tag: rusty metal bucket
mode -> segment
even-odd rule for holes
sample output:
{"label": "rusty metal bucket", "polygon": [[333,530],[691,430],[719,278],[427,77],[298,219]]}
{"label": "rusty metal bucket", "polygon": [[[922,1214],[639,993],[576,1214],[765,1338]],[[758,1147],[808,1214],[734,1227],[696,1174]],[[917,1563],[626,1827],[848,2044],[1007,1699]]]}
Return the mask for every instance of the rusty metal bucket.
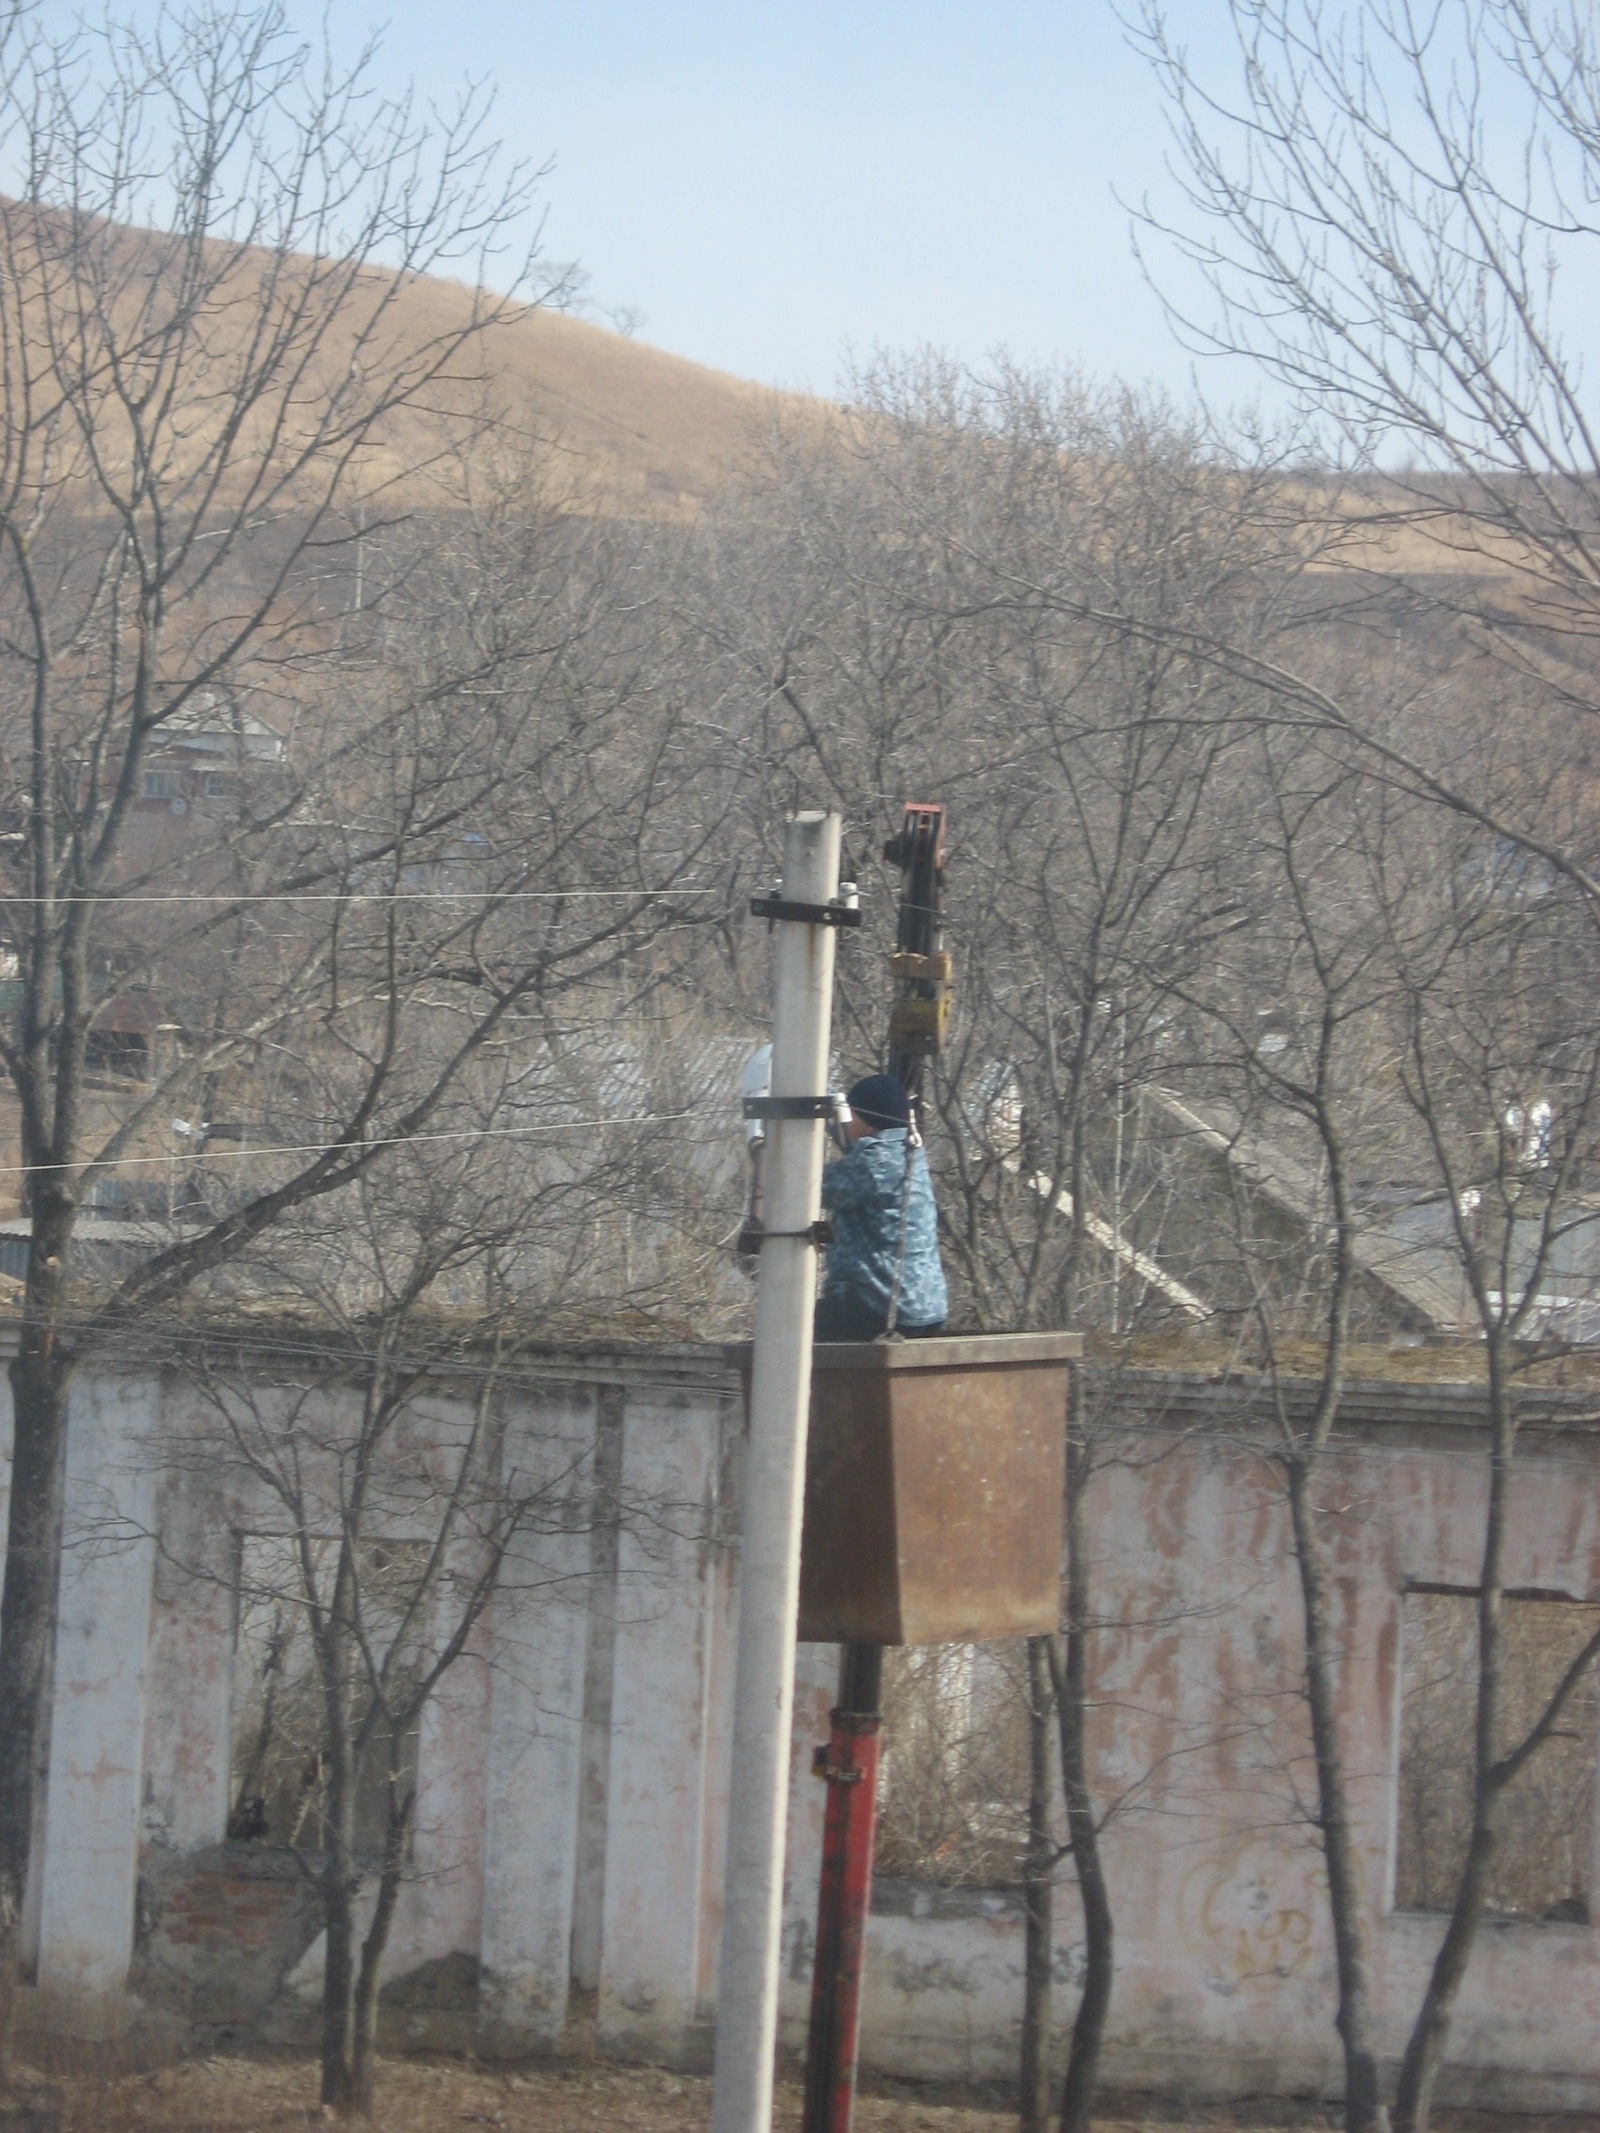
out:
{"label": "rusty metal bucket", "polygon": [[[1006,1638],[1053,1631],[1059,1626],[1065,1419],[1070,1361],[1081,1353],[1081,1335],[1052,1333],[817,1345],[814,1352],[798,1635],[804,1641],[914,1645]],[[749,1350],[732,1351],[747,1373]]]}

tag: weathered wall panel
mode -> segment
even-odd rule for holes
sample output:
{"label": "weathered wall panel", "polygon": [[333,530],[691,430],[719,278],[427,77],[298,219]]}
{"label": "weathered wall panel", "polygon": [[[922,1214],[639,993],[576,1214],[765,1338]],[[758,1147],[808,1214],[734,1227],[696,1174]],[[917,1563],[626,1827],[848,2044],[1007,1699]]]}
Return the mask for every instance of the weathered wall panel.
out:
{"label": "weathered wall panel", "polygon": [[700,2004],[705,1813],[716,1598],[715,1555],[722,1405],[714,1394],[655,1397],[630,1388],[625,1415],[622,1470],[625,1517],[620,1540],[598,2032],[605,2045],[680,2062],[693,2056]]}
{"label": "weathered wall panel", "polygon": [[155,1557],[155,1460],[159,1391],[155,1377],[80,1378],[72,1389],[67,1449],[65,1547],[60,1589],[39,1932],[39,1985],[65,2021],[93,2032],[117,2027],[132,1950],[145,1727],[145,1689],[152,1576]]}
{"label": "weathered wall panel", "polygon": [[[567,1477],[574,1503],[529,1543],[423,1728],[416,1861],[390,1954],[393,1977],[444,1979],[498,2050],[559,2045],[575,1974],[610,2048],[681,2060],[704,2056],[714,1995],[736,1608],[739,1412],[703,1351],[549,1357],[547,1381],[522,1385],[508,1407],[508,1458]],[[1330,1936],[1313,1833],[1294,1564],[1279,1481],[1238,1392],[1176,1377],[1135,1386],[1113,1418],[1133,1456],[1099,1473],[1090,1518],[1097,1609],[1093,1756],[1119,1940],[1108,2077],[1217,2095],[1324,2089],[1337,2079]],[[72,1413],[67,1577],[40,1893],[40,1976],[77,2019],[113,2023],[133,1941],[139,1843],[152,1923],[140,1987],[208,2002],[213,2027],[235,2029],[294,1972],[283,2005],[308,2005],[317,1981],[307,1919],[261,1849],[218,1843],[226,1811],[234,1536],[258,1528],[263,1506],[206,1473],[192,1398],[177,1381],[108,1373],[81,1379]],[[1398,2054],[1441,1931],[1440,1920],[1392,1911],[1402,1615],[1407,1586],[1473,1584],[1485,1501],[1484,1434],[1471,1394],[1415,1387],[1360,1388],[1321,1489],[1341,1650],[1340,1691],[1385,2053]],[[1022,1917],[1011,1893],[886,1889],[870,1930],[864,2059],[907,2074],[1004,2077],[1014,2070],[1021,1997]],[[1481,1935],[1452,2041],[1453,2082],[1480,2100],[1600,2111],[1600,1930],[1576,1923],[1490,1922]],[[1574,1414],[1558,1433],[1529,1432],[1514,1485],[1507,1571],[1513,1588],[1600,1600],[1596,1432]],[[836,1654],[811,1646],[799,1653],[784,1955],[784,2036],[804,2034],[822,1799],[808,1765],[826,1730]],[[1069,2026],[1083,1957],[1069,1874],[1057,1899],[1057,2025]],[[602,1412],[612,1415],[608,1518],[583,1503]],[[417,1991],[402,2034],[443,2038]]]}
{"label": "weathered wall panel", "polygon": [[[559,2040],[567,2019],[588,1615],[589,1536],[576,1520],[572,1531],[530,1532],[516,1542],[494,1610],[483,1880],[481,2025],[484,2044],[495,2051],[547,2047]],[[504,1458],[508,1472],[580,1479],[593,1455],[596,1403],[593,1389],[560,1389],[522,1401],[506,1433]]]}

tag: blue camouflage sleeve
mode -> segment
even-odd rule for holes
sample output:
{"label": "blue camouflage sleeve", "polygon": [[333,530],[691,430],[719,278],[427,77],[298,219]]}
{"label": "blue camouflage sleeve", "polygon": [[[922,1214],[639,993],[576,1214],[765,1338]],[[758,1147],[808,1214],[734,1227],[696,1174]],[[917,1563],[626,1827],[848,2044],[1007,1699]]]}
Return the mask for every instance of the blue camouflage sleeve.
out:
{"label": "blue camouflage sleeve", "polygon": [[821,1199],[823,1207],[836,1211],[850,1211],[861,1207],[875,1198],[876,1186],[871,1172],[854,1150],[824,1169],[821,1184]]}

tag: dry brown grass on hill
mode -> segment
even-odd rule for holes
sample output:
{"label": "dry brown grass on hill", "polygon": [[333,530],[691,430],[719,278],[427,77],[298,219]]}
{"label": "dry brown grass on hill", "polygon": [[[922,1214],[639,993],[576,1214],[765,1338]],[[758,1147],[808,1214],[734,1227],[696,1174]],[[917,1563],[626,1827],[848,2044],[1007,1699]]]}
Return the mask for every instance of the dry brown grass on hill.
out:
{"label": "dry brown grass on hill", "polygon": [[[823,421],[828,403],[774,392],[573,317],[534,308],[488,331],[480,349],[488,405],[551,445],[554,486],[581,509],[649,518],[691,519],[726,479],[747,463],[760,427],[778,413]],[[402,293],[404,312],[420,339],[446,330],[472,299],[457,283],[418,281]],[[401,477],[431,446],[421,414],[407,413],[386,441],[393,473]]]}
{"label": "dry brown grass on hill", "polygon": [[[441,464],[441,442],[455,421],[465,436],[485,410],[551,447],[553,487],[566,504],[586,512],[660,519],[692,519],[729,476],[753,461],[756,436],[776,418],[822,427],[841,414],[831,401],[773,391],[559,312],[504,304],[451,280],[414,277],[405,282],[368,267],[344,283],[337,266],[214,244],[207,248],[222,273],[186,388],[184,451],[201,446],[234,409],[228,379],[243,336],[255,330],[269,266],[276,276],[278,319],[308,286],[320,286],[313,313],[341,289],[340,310],[295,394],[296,411],[312,422],[326,392],[341,389],[358,339],[380,321],[362,363],[448,344],[477,311],[501,316],[449,363],[420,400],[390,416],[363,458],[359,487],[410,506],[453,499],[461,477]],[[1447,484],[1427,511],[1397,489],[1341,484],[1336,495],[1297,475],[1281,493],[1321,534],[1317,568],[1424,579],[1436,575],[1518,584],[1530,562],[1506,537],[1449,511]],[[161,314],[160,289],[173,240],[157,231],[92,223],[79,236],[92,265],[87,280],[130,348]],[[40,291],[53,285],[58,323],[73,316],[56,221],[0,198],[0,254],[21,304],[18,319],[40,318]],[[106,445],[113,465],[121,462],[120,416],[108,401]]]}
{"label": "dry brown grass on hill", "polygon": [[691,515],[748,454],[753,433],[777,410],[823,417],[824,405],[773,392],[572,318],[535,312],[494,337],[495,352],[505,349],[503,381],[520,384],[528,405],[547,422],[562,458],[571,461],[581,495],[646,516]]}
{"label": "dry brown grass on hill", "polygon": [[[453,356],[416,403],[392,414],[362,460],[359,485],[370,493],[391,484],[413,505],[416,470],[438,463],[442,436],[464,421],[466,435],[485,410],[554,447],[558,485],[580,510],[657,517],[690,517],[746,455],[755,429],[777,409],[821,416],[827,404],[775,393],[570,316],[506,303],[448,279],[396,278],[369,267],[347,278],[335,264],[212,243],[207,249],[212,282],[203,320],[187,331],[182,413],[161,442],[169,476],[211,443],[238,411],[236,375],[265,313],[311,355],[273,449],[280,458],[355,373],[415,362],[430,370],[429,349],[447,348],[475,316],[497,320]],[[35,209],[0,199],[0,253],[19,301],[9,330],[32,348],[35,370],[48,371],[50,348],[64,343],[88,360],[109,320],[123,349],[167,363],[165,287],[177,288],[172,239],[156,231],[92,222],[77,230]],[[104,391],[97,449],[114,468],[128,462],[127,422],[113,392]],[[246,447],[265,446],[281,412],[270,398],[245,421]]]}

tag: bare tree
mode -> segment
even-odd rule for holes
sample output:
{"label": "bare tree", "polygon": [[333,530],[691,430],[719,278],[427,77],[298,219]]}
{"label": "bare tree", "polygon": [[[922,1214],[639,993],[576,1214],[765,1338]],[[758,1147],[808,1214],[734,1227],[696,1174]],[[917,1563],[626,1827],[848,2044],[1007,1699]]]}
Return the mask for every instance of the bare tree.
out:
{"label": "bare tree", "polygon": [[1591,1681],[1600,1648],[1600,1630],[1582,1641],[1538,1710],[1521,1710],[1506,1681],[1511,1646],[1506,1593],[1509,1501],[1523,1406],[1518,1397],[1519,1352],[1551,1335],[1551,1277],[1563,1244],[1587,1214],[1579,1189],[1600,1127],[1600,1031],[1593,1022],[1595,937],[1590,915],[1570,893],[1534,898],[1493,880],[1463,898],[1453,950],[1469,981],[1459,992],[1437,983],[1430,959],[1407,941],[1405,1086],[1430,1147],[1450,1215],[1451,1239],[1484,1341],[1489,1413],[1489,1472],[1478,1589],[1470,1829],[1444,1935],[1406,2047],[1396,2093],[1396,2120],[1405,2131],[1426,2127],[1456,2003],[1486,1906],[1510,1786],[1558,1730],[1573,1697]]}
{"label": "bare tree", "polygon": [[1050,2114],[1049,1988],[1054,1968],[1053,1885],[1058,1856],[1051,1814],[1053,1787],[1050,1763],[1051,1719],[1059,1698],[1053,1699],[1049,1669],[1050,1639],[1035,1636],[1027,1642],[1028,1791],[1027,1796],[1027,1842],[1023,1865],[1025,1920],[1025,1991],[1020,2046],[1019,2133],[1047,2133]]}
{"label": "bare tree", "polygon": [[[399,1150],[344,1195],[336,1223],[292,1223],[273,1236],[262,1284],[311,1329],[303,1371],[264,1384],[253,1339],[218,1329],[178,1350],[179,1367],[203,1391],[205,1420],[172,1453],[204,1464],[253,1515],[240,1567],[245,1624],[265,1624],[267,1688],[231,1815],[234,1829],[299,1846],[318,1893],[326,1930],[321,2049],[323,2102],[344,2115],[371,2116],[381,1966],[407,1870],[416,1803],[414,1745],[423,1710],[448,1670],[468,1651],[484,1609],[509,1576],[524,1584],[538,1575],[539,1537],[587,1519],[582,1465],[566,1447],[528,1472],[505,1443],[504,1396],[519,1340],[498,1259],[514,1249],[530,1211],[528,1191],[490,1144],[473,1137],[443,1166]],[[467,1313],[448,1302],[461,1279],[474,1293]],[[368,1885],[374,1899],[363,1931],[357,1901]]]}
{"label": "bare tree", "polygon": [[[958,959],[958,1016],[932,1087],[943,1241],[961,1315],[988,1329],[1071,1323],[1125,1330],[1157,1318],[1206,1316],[1204,1300],[1174,1275],[1160,1170],[1143,1159],[1137,1089],[1184,1040],[1172,1006],[1232,919],[1210,790],[1228,775],[1236,685],[1155,635],[1142,641],[1081,611],[1098,605],[1254,632],[1280,581],[1257,566],[1279,550],[1271,485],[1219,473],[1196,435],[1133,398],[1003,367],[984,378],[930,358],[856,380],[856,405],[833,431],[778,439],[775,485],[737,523],[736,546],[713,558],[728,587],[710,622],[724,655],[760,689],[762,759],[770,779],[821,777],[857,823],[869,804],[886,824],[906,791],[933,791],[950,803],[954,834],[948,919]],[[1045,1680],[1034,1698],[1036,1727],[1059,1723],[1069,1845],[1085,1901],[1086,1967],[1067,2080],[1068,2127],[1087,2124],[1113,1977],[1112,1917],[1099,1840],[1111,1803],[1092,1799],[1087,1717],[1092,1700],[1093,1585],[1085,1504],[1099,1455],[1090,1415],[1071,1421],[1067,1643],[1052,1656],[1059,1715]],[[1028,2051],[1036,2068],[1051,1998],[1049,1933],[1029,1932]],[[843,1026],[875,1030],[877,973],[843,967],[839,986]],[[1037,1907],[1043,1845],[1028,1865],[1030,1904]]]}
{"label": "bare tree", "polygon": [[[1327,1869],[1345,2075],[1344,2122],[1363,2129],[1386,2124],[1371,1981],[1371,1909],[1359,1869],[1338,1683],[1342,1660],[1326,1498],[1353,1340],[1371,1317],[1375,1274],[1481,1330],[1490,1449],[1473,1674],[1470,1804],[1446,1904],[1450,1920],[1405,2052],[1394,2102],[1400,2124],[1422,2127],[1487,1893],[1508,1788],[1544,1748],[1593,1670],[1600,1639],[1582,1639],[1512,1725],[1504,1689],[1506,1505],[1519,1437],[1517,1377],[1549,1322],[1548,1272],[1563,1241],[1588,1218],[1577,1184],[1594,1129],[1595,1028],[1591,1011],[1593,932],[1583,900],[1551,873],[1537,880],[1466,832],[1452,811],[1393,792],[1346,743],[1331,751],[1278,735],[1261,740],[1262,777],[1250,840],[1256,860],[1239,871],[1263,903],[1214,976],[1208,1015],[1219,1034],[1211,1085],[1230,1089],[1238,1240],[1256,1352],[1270,1387],[1301,1588],[1314,1821]],[[1313,1182],[1291,1279],[1284,1279],[1284,1250],[1255,1224],[1249,1178],[1265,1146]],[[1304,1377],[1306,1337],[1317,1341],[1312,1395],[1289,1381]]]}
{"label": "bare tree", "polygon": [[1574,720],[1591,725],[1596,707],[1593,648],[1600,593],[1594,500],[1600,465],[1588,382],[1571,328],[1571,294],[1593,282],[1600,62],[1585,12],[1556,0],[1457,0],[1431,9],[1385,0],[1348,24],[1305,0],[1239,0],[1230,9],[1238,69],[1233,83],[1203,76],[1173,39],[1158,7],[1129,10],[1129,26],[1167,94],[1187,212],[1142,211],[1149,233],[1176,244],[1195,276],[1156,270],[1175,320],[1202,350],[1251,359],[1279,384],[1303,422],[1305,476],[1289,486],[1314,504],[1343,571],[1328,587],[1352,614],[1382,606],[1406,630],[1429,629],[1454,663],[1464,640],[1514,689],[1530,729],[1526,779],[1481,790],[1457,753],[1458,720],[1442,705],[1401,725],[1298,661],[1201,632],[1190,647],[1256,683],[1272,716],[1350,734],[1385,774],[1540,855],[1595,901],[1589,846],[1548,819],[1539,756]]}
{"label": "bare tree", "polygon": [[[1174,233],[1208,297],[1173,294],[1172,311],[1200,348],[1250,356],[1310,420],[1326,452],[1369,480],[1352,496],[1354,548],[1376,569],[1420,573],[1458,610],[1499,622],[1503,657],[1543,662],[1527,628],[1591,640],[1600,573],[1594,500],[1598,436],[1569,299],[1591,280],[1600,227],[1594,209],[1600,154],[1600,60],[1585,10],[1554,0],[1456,0],[1436,8],[1386,0],[1345,21],[1307,0],[1234,0],[1230,10],[1238,68],[1230,82],[1203,76],[1174,42],[1158,7],[1138,10],[1133,29],[1166,90],[1189,214]],[[1372,538],[1404,529],[1404,548]]]}
{"label": "bare tree", "polygon": [[[229,1834],[294,1847],[318,1897],[324,1925],[322,2100],[341,2114],[371,2115],[381,1970],[416,1834],[416,1741],[423,1712],[447,1671],[466,1656],[481,1664],[474,1633],[493,1598],[569,1603],[571,1539],[619,1508],[593,1500],[598,1483],[583,1443],[516,1419],[520,1354],[531,1338],[592,1329],[711,1288],[696,1257],[687,1280],[673,1268],[695,1205],[653,1190],[652,1179],[686,1165],[682,1126],[632,1118],[619,1136],[592,1132],[597,1082],[632,1088],[647,1046],[662,1052],[669,1079],[684,1066],[650,1023],[631,1024],[610,998],[603,1050],[571,1013],[542,1041],[528,1030],[478,1052],[434,1109],[428,1131],[383,1149],[342,1189],[288,1209],[181,1312],[144,1309],[122,1325],[121,1341],[199,1388],[202,1420],[173,1430],[163,1456],[200,1470],[239,1521],[241,1653],[254,1661],[254,1693],[236,1705],[236,1770]],[[338,1047],[320,1046],[289,1062],[307,1107],[341,1113],[364,1071]],[[413,1014],[407,1030],[414,1070],[428,1077],[456,1043],[448,1013]],[[229,1196],[227,1183],[203,1169],[196,1188]],[[288,1345],[263,1329],[293,1326]]]}
{"label": "bare tree", "polygon": [[[1338,1420],[1360,1301],[1360,1176],[1384,1172],[1371,1150],[1384,1142],[1386,1068],[1392,1072],[1391,990],[1381,927],[1364,895],[1359,855],[1374,835],[1361,803],[1385,800],[1345,761],[1267,738],[1261,742],[1250,853],[1239,871],[1246,921],[1209,977],[1211,1021],[1221,1041],[1209,1046],[1208,1094],[1232,1093],[1235,1142],[1258,1130],[1281,1147],[1304,1143],[1316,1190],[1290,1276],[1255,1218],[1247,1182],[1235,1171],[1231,1198],[1252,1346],[1269,1379],[1301,1596],[1306,1698],[1316,1795],[1311,1811],[1325,1863],[1337,1982],[1336,2022],[1344,2058],[1344,2123],[1354,2133],[1384,2126],[1368,1922],[1340,1730],[1338,1629],[1321,1504],[1328,1451]],[[1315,1395],[1308,1408],[1285,1395],[1285,1344],[1309,1334],[1321,1344]]]}
{"label": "bare tree", "polygon": [[[1582,882],[1582,821],[1557,765],[1504,746],[1504,674],[1490,697],[1481,645],[1438,623],[1375,663],[1371,635],[1326,567],[1342,536],[1270,467],[1220,468],[1158,424],[1095,425],[1081,396],[1065,411],[1012,377],[982,388],[940,369],[881,377],[842,458],[802,445],[791,499],[810,568],[769,577],[726,634],[766,681],[773,760],[813,761],[840,792],[890,793],[907,774],[962,796],[966,871],[951,870],[967,1000],[938,1088],[947,1248],[980,1323],[1058,1318],[1122,1326],[1125,1304],[1236,1328],[1278,1391],[1280,1454],[1303,1587],[1312,1818],[1329,1868],[1349,2123],[1382,2121],[1364,1906],[1338,1725],[1338,1633],[1320,1504],[1352,1338],[1396,1307],[1374,1180],[1430,1175],[1440,1205],[1454,1204],[1431,1123],[1530,1107],[1527,1095],[1434,1101],[1402,1062],[1447,1003],[1514,1050],[1517,992],[1483,967],[1505,897],[1525,896],[1520,926],[1555,927],[1554,879]],[[1220,1295],[1218,1237],[1202,1234],[1144,1135],[1143,1093],[1162,1079],[1231,1099],[1223,1140],[1237,1157],[1263,1132],[1310,1183],[1293,1237],[1232,1165],[1235,1199],[1209,1211],[1238,1225],[1237,1282]],[[1075,1580],[1057,1672],[1068,1819],[1091,1938],[1068,2100],[1086,2113],[1109,1986],[1110,1925],[1085,1748],[1093,1616],[1088,1587]],[[1524,1298],[1535,1257],[1527,1211],[1490,1227],[1518,1267],[1484,1264],[1482,1296]],[[1303,1339],[1318,1343],[1319,1390],[1310,1407],[1283,1392]],[[1081,1511],[1095,1451],[1083,1430],[1074,1463],[1078,1580],[1087,1576]],[[1533,821],[1567,864],[1520,859],[1503,829]],[[1449,779],[1408,750],[1407,729],[1451,743]],[[1501,1761],[1522,1751],[1503,1742],[1483,1764],[1491,1825]],[[1028,1993],[1030,2041],[1045,2020],[1037,1960]],[[1462,1287],[1458,1238],[1438,1287]],[[1488,909],[1449,903],[1494,880]],[[845,584],[852,599],[834,624],[825,595]],[[1538,710],[1540,681],[1524,675],[1516,701]]]}
{"label": "bare tree", "polygon": [[[1590,834],[1551,766],[1587,757],[1598,593],[1593,495],[1600,467],[1586,379],[1562,320],[1569,293],[1592,274],[1599,73],[1591,29],[1580,9],[1490,0],[1423,9],[1393,0],[1348,23],[1300,0],[1243,0],[1231,10],[1240,67],[1237,93],[1200,77],[1151,6],[1134,27],[1168,94],[1188,212],[1174,234],[1212,299],[1173,303],[1204,347],[1252,357],[1285,389],[1329,457],[1345,470],[1347,584],[1431,633],[1459,683],[1462,640],[1493,666],[1525,725],[1519,762],[1470,744],[1470,691],[1401,726],[1295,658],[1253,659],[1220,637],[1193,648],[1260,686],[1263,717],[1332,731],[1357,743],[1374,777],[1427,798],[1465,824],[1464,879],[1495,884],[1484,924],[1509,991],[1428,991],[1413,961],[1407,980],[1406,1086],[1449,1201],[1453,1245],[1486,1342],[1491,1418],[1491,1482],[1479,1602],[1473,1831],[1448,1928],[1401,2069],[1394,2115],[1405,2133],[1424,2127],[1484,1896],[1498,1800],[1544,1736],[1537,1724],[1514,1746],[1501,1740],[1503,1490],[1516,1440],[1509,1344],[1538,1323],[1537,1297],[1589,1113],[1583,1039],[1576,1031],[1562,1086],[1572,1140],[1523,1178],[1523,1132],[1498,1149],[1499,1120],[1529,1101],[1507,1091],[1553,1071],[1536,1040],[1514,1070],[1508,1023],[1524,1022],[1525,989],[1507,908],[1526,898],[1525,869],[1571,885],[1593,928],[1599,908]],[[1466,1029],[1474,1031],[1473,1092],[1457,1079]],[[1474,1001],[1450,1038],[1445,998]],[[1570,934],[1563,951],[1581,965],[1588,951]]]}
{"label": "bare tree", "polygon": [[[293,39],[277,7],[254,13],[201,5],[53,36],[32,16],[13,28],[0,95],[21,183],[1,206],[0,655],[7,673],[2,924],[17,994],[0,1046],[17,1102],[30,1253],[13,1388],[15,1443],[0,1643],[0,1989],[10,2003],[46,1710],[67,1388],[85,1344],[221,1274],[280,1218],[355,1182],[388,1147],[448,1131],[437,1114],[475,1060],[528,1030],[558,994],[630,978],[637,998],[663,973],[635,960],[687,913],[716,832],[705,794],[663,826],[694,778],[680,735],[684,690],[640,669],[641,605],[607,595],[631,561],[599,528],[566,527],[492,475],[485,353],[517,305],[487,290],[490,269],[518,287],[521,267],[497,256],[529,197],[526,173],[502,173],[479,97],[438,118],[376,94],[368,55],[345,71]],[[73,1238],[85,1200],[108,1180],[203,1169],[217,1189],[178,1191],[174,1224],[140,1263],[95,1293],[75,1278]],[[98,1072],[139,1000],[150,1040],[141,1072],[106,1096]],[[414,285],[440,270],[466,278],[419,308]],[[181,1105],[192,1140],[175,1152],[170,1121]]]}

